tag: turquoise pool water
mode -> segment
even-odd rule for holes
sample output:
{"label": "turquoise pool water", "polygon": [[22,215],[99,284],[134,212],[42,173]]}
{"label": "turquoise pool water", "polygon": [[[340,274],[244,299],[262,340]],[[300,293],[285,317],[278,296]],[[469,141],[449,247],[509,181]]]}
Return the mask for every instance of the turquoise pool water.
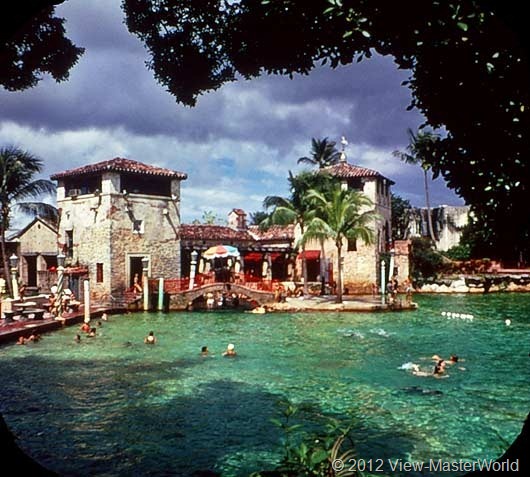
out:
{"label": "turquoise pool water", "polygon": [[[225,476],[238,476],[273,467],[280,451],[281,436],[268,419],[278,416],[277,400],[285,397],[296,403],[309,403],[315,413],[351,420],[358,458],[413,461],[497,458],[516,437],[530,408],[530,342],[530,295],[502,294],[483,296],[416,297],[421,308],[412,312],[367,314],[272,314],[262,315],[223,313],[140,314],[113,316],[98,329],[99,336],[74,343],[75,326],[45,336],[41,342],[25,346],[10,345],[0,348],[0,377],[2,384],[0,411],[26,451],[44,465],[64,476],[153,476],[190,475],[197,469],[213,469]],[[414,376],[400,366],[411,361],[429,369],[434,352],[445,357],[454,352],[462,357],[464,370],[450,367],[447,380]],[[474,320],[446,319],[441,311],[473,314]],[[235,343],[238,357],[231,360],[220,355],[228,343]],[[159,340],[156,346],[143,345],[143,337],[153,329]],[[215,355],[212,359],[198,357],[202,345],[207,345]],[[415,475],[410,472],[388,471],[387,475]],[[508,317],[513,322],[508,328],[503,321]]]}

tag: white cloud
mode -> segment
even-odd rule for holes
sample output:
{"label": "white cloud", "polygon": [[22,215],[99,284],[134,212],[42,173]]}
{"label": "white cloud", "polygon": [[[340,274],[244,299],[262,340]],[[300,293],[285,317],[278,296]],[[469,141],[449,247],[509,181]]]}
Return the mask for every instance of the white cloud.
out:
{"label": "white cloud", "polygon": [[[410,100],[409,90],[398,85],[409,73],[398,71],[390,59],[375,55],[371,60],[333,70],[318,67],[308,76],[285,77],[269,76],[227,84],[218,90],[201,96],[195,108],[182,107],[157,83],[144,63],[148,56],[140,41],[126,30],[119,0],[94,0],[90,2],[71,0],[58,7],[57,13],[65,16],[68,34],[80,46],[85,46],[88,50],[71,72],[69,81],[58,84],[48,77],[31,90],[15,93],[0,90],[0,145],[14,144],[45,159],[45,175],[71,168],[120,156],[189,173],[189,179],[183,182],[183,217],[192,219],[211,209],[224,214],[236,206],[250,211],[259,209],[265,195],[286,195],[288,170],[298,171],[297,158],[310,154],[311,138],[327,138],[338,142],[342,134],[351,142],[346,152],[351,162],[376,170],[397,182],[396,186],[411,196],[421,195],[422,186],[415,170],[392,157],[392,150],[406,147],[406,127],[416,127],[422,120],[420,113],[404,111]],[[433,197],[450,203],[454,195],[439,187]]]}

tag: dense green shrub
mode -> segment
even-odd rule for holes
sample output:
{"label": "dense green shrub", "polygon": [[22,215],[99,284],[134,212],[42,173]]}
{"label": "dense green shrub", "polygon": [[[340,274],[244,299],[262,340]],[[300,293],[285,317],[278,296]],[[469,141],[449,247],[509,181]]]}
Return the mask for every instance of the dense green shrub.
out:
{"label": "dense green shrub", "polygon": [[442,255],[434,249],[434,247],[430,239],[421,237],[412,238],[411,257],[411,274],[414,284],[421,284],[426,281],[433,280],[444,270],[444,259]]}
{"label": "dense green shrub", "polygon": [[469,260],[471,257],[471,248],[469,244],[460,244],[450,248],[450,249],[444,252],[444,256],[452,260],[456,260],[461,261]]}

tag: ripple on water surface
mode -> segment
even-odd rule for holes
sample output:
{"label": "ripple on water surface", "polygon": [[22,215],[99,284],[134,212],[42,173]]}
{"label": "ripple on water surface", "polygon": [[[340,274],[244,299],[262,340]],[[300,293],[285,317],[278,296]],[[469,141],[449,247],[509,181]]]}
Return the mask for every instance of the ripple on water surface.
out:
{"label": "ripple on water surface", "polygon": [[[24,448],[45,465],[64,475],[145,475],[187,475],[198,469],[214,469],[229,477],[273,467],[281,449],[281,437],[269,419],[278,415],[277,400],[284,398],[309,406],[314,416],[330,415],[352,422],[359,457],[422,461],[437,458],[453,460],[497,457],[518,434],[528,410],[529,383],[527,338],[530,327],[528,315],[530,295],[492,295],[486,296],[419,297],[419,311],[382,314],[274,314],[262,315],[223,313],[144,314],[113,316],[98,329],[99,335],[76,344],[73,339],[77,330],[71,327],[45,336],[41,342],[26,346],[6,346],[0,349],[3,396],[0,409]],[[463,359],[448,369],[448,379],[413,376],[404,364],[413,363],[429,371],[434,353],[445,357],[454,352]],[[473,313],[474,321],[449,319],[441,312]],[[232,360],[221,356],[228,343],[235,343],[238,356]],[[152,329],[159,339],[156,346],[143,345],[143,337]],[[199,349],[206,344],[214,356],[201,359]],[[503,322],[507,316],[513,321],[509,328]]]}

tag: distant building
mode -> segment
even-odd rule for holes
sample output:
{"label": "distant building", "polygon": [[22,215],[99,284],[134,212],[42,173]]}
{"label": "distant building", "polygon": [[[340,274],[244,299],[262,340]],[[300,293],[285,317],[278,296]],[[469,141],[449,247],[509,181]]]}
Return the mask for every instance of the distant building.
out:
{"label": "distant building", "polygon": [[244,210],[238,208],[234,208],[228,215],[228,226],[237,230],[246,230],[247,226],[246,216],[248,216]]}
{"label": "distant building", "polygon": [[[469,206],[455,206],[442,205],[430,209],[431,213],[436,249],[442,251],[446,251],[459,244],[463,230],[469,221]],[[427,208],[416,208],[412,210],[409,226],[409,235],[412,237],[429,237]]]}
{"label": "distant building", "polygon": [[67,258],[67,265],[87,267],[92,292],[95,298],[108,294],[119,294],[132,286],[135,273],[142,276],[142,258],[148,258],[148,275],[155,277],[180,278],[180,183],[188,177],[185,173],[149,165],[121,157],[53,174],[50,179],[57,181],[57,205],[60,212],[59,243]]}
{"label": "distant building", "polygon": [[57,241],[58,237],[56,227],[40,217],[36,217],[22,229],[7,236],[7,250],[8,258],[12,253],[19,257],[19,273],[20,281],[26,285],[28,292],[36,291],[45,292],[49,292],[52,285],[56,278],[54,270],[57,265]]}

